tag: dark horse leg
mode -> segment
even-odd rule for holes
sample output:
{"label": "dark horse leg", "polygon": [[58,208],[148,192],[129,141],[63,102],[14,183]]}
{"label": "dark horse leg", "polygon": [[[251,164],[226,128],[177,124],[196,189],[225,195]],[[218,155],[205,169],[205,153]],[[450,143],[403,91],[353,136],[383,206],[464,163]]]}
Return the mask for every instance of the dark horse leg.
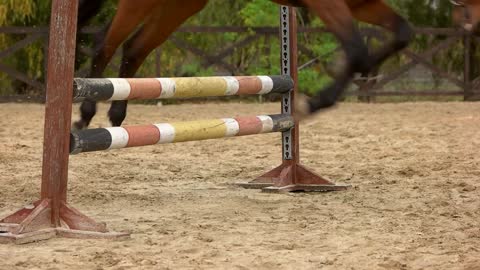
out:
{"label": "dark horse leg", "polygon": [[[78,19],[77,28],[80,29],[87,25],[90,19],[94,17],[98,13],[102,6],[105,0],[80,0],[79,2]],[[86,105],[82,104],[82,107],[87,107],[86,111],[96,110],[96,106],[90,102],[86,101]],[[84,126],[75,123],[73,127],[81,129]],[[79,34],[77,34],[77,51],[78,49],[79,40],[78,38]]]}
{"label": "dark horse leg", "polygon": [[[90,19],[94,17],[98,13],[102,6],[105,0],[80,0],[79,3],[78,16],[77,23],[77,27],[79,30],[86,26]],[[82,106],[83,107],[82,111],[89,112],[97,110],[95,104],[90,101],[86,101]],[[74,123],[74,128],[82,129],[84,125],[78,123]],[[80,33],[77,33],[77,55],[76,59],[78,59],[78,49],[79,39]],[[96,39],[95,43],[99,42]],[[89,117],[85,117],[86,119]]]}
{"label": "dark horse leg", "polygon": [[[95,54],[92,60],[91,71],[89,75],[90,78],[100,78],[121,43],[129,36],[151,11],[157,4],[156,1],[140,1],[143,3],[138,3],[137,1],[121,0],[118,5],[117,11],[113,20],[109,27],[103,40],[101,41],[99,46],[95,48]],[[81,118],[73,124],[74,129],[82,129],[87,128],[96,113],[96,101],[90,100],[85,100],[80,107],[80,112]]]}
{"label": "dark horse leg", "polygon": [[[98,13],[102,6],[105,1],[106,0],[80,0],[79,2],[77,22],[77,29],[79,30],[86,26],[91,19]],[[77,52],[76,61],[79,58],[78,49],[80,42],[80,38],[81,34],[78,30],[77,37]],[[98,40],[98,36],[95,41],[95,45],[96,44],[98,43],[97,38]]]}
{"label": "dark horse leg", "polygon": [[[119,46],[135,29],[146,17],[141,29],[136,32],[133,37],[125,43],[124,48],[119,77],[124,78],[134,77],[135,73],[148,55],[153,50],[167,39],[170,34],[188,18],[201,10],[207,2],[207,0],[183,0],[179,1],[161,0],[139,0],[135,1],[127,0],[121,0],[118,5],[117,12],[113,20],[109,30],[102,44],[98,49],[92,63],[92,71],[89,77],[101,77],[103,72]],[[96,102],[91,100],[85,100],[80,107],[81,115],[81,119],[73,124],[75,128],[80,129],[86,128],[96,113]],[[126,116],[127,101],[113,101],[108,114],[111,122],[113,126],[120,126]]]}
{"label": "dark horse leg", "polygon": [[78,19],[78,28],[81,28],[85,26],[89,21],[92,18],[97,14],[105,1],[106,0],[80,0],[79,2]]}
{"label": "dark horse leg", "polygon": [[[319,16],[338,39],[347,57],[347,64],[343,70],[336,79],[335,82],[311,98],[298,105],[296,114],[300,119],[323,109],[333,106],[344,91],[352,79],[354,74],[358,72],[363,73],[367,73],[393,54],[406,47],[413,36],[413,33],[408,23],[381,0],[348,1],[314,0],[303,0],[302,3]],[[393,32],[394,36],[393,40],[376,52],[369,54],[367,47],[354,23],[354,18],[372,24],[381,26]]]}
{"label": "dark horse leg", "polygon": [[78,8],[77,26],[78,32],[77,30],[76,49],[76,58],[75,56],[76,64],[77,69],[78,68],[80,60],[79,46],[81,41],[81,35],[80,31],[83,27],[87,25],[90,20],[98,13],[103,4],[104,0],[80,0]]}
{"label": "dark horse leg", "polygon": [[408,22],[381,1],[367,1],[366,3],[356,8],[352,9],[353,14],[358,20],[380,26],[390,31],[394,34],[394,39],[390,42],[378,50],[372,53],[369,60],[371,64],[369,67],[369,71],[382,63],[388,58],[399,51],[407,47],[413,37],[413,32]]}
{"label": "dark horse leg", "polygon": [[[203,9],[208,0],[178,0],[176,1],[166,1],[161,5],[157,6],[146,20],[141,28],[133,37],[124,44],[120,72],[119,77],[124,78],[129,78],[133,77],[147,56],[157,47],[167,40],[168,37],[187,19]],[[126,116],[127,101],[113,101],[110,109],[108,113],[111,122],[113,126],[120,126]]]}

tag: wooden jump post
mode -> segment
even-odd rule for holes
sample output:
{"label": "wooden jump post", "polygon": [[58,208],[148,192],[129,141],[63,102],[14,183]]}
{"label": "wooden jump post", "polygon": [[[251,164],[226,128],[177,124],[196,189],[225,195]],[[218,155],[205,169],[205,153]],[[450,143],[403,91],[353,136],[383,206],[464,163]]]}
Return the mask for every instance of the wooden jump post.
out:
{"label": "wooden jump post", "polygon": [[47,239],[58,236],[77,238],[116,238],[126,236],[129,234],[109,233],[104,224],[100,224],[89,218],[67,204],[67,188],[69,153],[69,143],[71,123],[72,101],[72,91],[74,68],[78,4],[78,0],[53,0],[50,26],[49,47],[49,53],[47,74],[43,157],[41,195],[39,200],[7,217],[0,221],[0,242],[12,242],[20,244]]}
{"label": "wooden jump post", "polygon": [[[39,200],[5,218],[0,221],[0,242],[26,243],[57,237],[82,238],[114,238],[129,237],[128,233],[109,232],[104,224],[96,222],[70,206],[67,201],[68,165],[70,152],[75,153],[145,145],[246,135],[270,132],[282,132],[283,149],[282,153],[283,161],[281,165],[250,183],[240,185],[249,188],[262,188],[266,191],[274,192],[283,191],[330,191],[347,189],[347,186],[337,185],[317,175],[299,164],[299,124],[293,121],[292,115],[297,87],[297,67],[296,22],[295,9],[281,6],[282,76],[219,77],[213,78],[126,79],[73,79],[74,65],[78,0],[53,0],[50,28],[48,65],[41,195]],[[95,129],[70,133],[72,105],[72,100],[79,101],[87,97],[99,100],[108,100],[150,98],[162,98],[244,94],[261,94],[268,92],[283,93],[281,115],[243,117],[178,123],[169,123],[142,126]]]}

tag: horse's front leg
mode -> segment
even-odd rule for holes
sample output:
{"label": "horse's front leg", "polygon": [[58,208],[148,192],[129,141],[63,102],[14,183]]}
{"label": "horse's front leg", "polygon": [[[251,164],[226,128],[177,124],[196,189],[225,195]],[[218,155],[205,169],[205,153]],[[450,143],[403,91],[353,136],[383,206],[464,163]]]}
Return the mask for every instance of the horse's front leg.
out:
{"label": "horse's front leg", "polygon": [[[151,12],[152,9],[162,3],[160,0],[138,0],[136,1],[124,0],[119,1],[116,13],[110,25],[98,36],[96,36],[96,42],[100,46],[96,46],[91,65],[89,78],[101,78],[104,71],[111,60],[120,44],[126,39]],[[80,107],[80,114],[81,118],[72,125],[76,129],[83,129],[87,128],[96,113],[96,101],[90,100],[85,100]],[[123,107],[123,101],[119,103],[118,107]],[[85,4],[91,0],[84,0]]]}
{"label": "horse's front leg", "polygon": [[[153,10],[142,26],[128,41],[124,43],[122,62],[120,70],[119,77],[124,78],[132,78],[136,73],[147,56],[156,48],[166,41],[171,34],[184,22],[189,18],[204,8],[208,0],[173,0],[171,1],[164,1]],[[126,117],[128,101],[114,101],[108,113],[109,118],[113,126],[120,126]]]}

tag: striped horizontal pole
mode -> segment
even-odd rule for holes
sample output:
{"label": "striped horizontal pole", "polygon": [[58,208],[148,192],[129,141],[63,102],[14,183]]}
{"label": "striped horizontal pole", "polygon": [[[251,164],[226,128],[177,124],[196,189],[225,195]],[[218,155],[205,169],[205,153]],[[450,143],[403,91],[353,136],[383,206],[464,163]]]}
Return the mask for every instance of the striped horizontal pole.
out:
{"label": "striped horizontal pole", "polygon": [[136,126],[102,128],[76,131],[71,133],[70,148],[70,154],[76,154],[84,152],[100,151],[105,150],[161,144],[212,139],[276,132],[281,132],[289,129],[294,126],[293,118],[289,115],[263,115],[261,116],[254,116],[194,121]]}
{"label": "striped horizontal pole", "polygon": [[272,93],[285,93],[291,90],[294,85],[293,81],[289,76],[282,75],[278,76],[253,76],[235,77],[231,76],[219,77],[196,77],[174,78],[140,78],[124,79],[120,78],[98,79],[90,79],[76,78],[74,81],[74,102],[80,102],[87,99],[102,101],[146,99],[158,99],[181,98],[226,96],[241,95],[256,95]]}

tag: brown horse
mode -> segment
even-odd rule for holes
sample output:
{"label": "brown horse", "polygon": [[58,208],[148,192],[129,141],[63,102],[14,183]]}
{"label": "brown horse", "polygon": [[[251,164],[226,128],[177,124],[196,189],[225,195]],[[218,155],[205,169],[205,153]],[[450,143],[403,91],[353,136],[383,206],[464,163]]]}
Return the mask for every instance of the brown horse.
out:
{"label": "brown horse", "polygon": [[480,21],[480,0],[450,0],[450,1],[454,7],[452,12],[452,16],[453,22],[468,31],[474,31],[478,30],[477,28]]}
{"label": "brown horse", "polygon": [[[348,62],[338,75],[334,83],[306,101],[296,115],[308,115],[333,105],[348,85],[355,73],[365,73],[382,63],[388,57],[407,46],[412,37],[412,30],[407,22],[381,0],[272,0],[279,4],[307,8],[319,17],[330,31],[336,36],[344,51]],[[152,50],[163,43],[186,20],[204,8],[209,0],[119,0],[117,12],[106,35],[102,45],[97,51],[92,63],[92,67],[90,77],[101,77],[104,70],[119,46],[141,25],[140,29],[128,40],[124,44],[123,56],[119,76],[126,78],[133,77],[142,63]],[[379,50],[370,54],[355,24],[354,19],[383,27],[394,34],[393,40],[387,43]],[[96,112],[96,102],[87,99],[81,106],[81,119],[73,124],[76,129],[86,128]],[[113,126],[120,126],[126,116],[127,101],[114,101],[109,111],[109,117]],[[99,0],[82,0],[86,2],[93,1],[98,5]]]}

